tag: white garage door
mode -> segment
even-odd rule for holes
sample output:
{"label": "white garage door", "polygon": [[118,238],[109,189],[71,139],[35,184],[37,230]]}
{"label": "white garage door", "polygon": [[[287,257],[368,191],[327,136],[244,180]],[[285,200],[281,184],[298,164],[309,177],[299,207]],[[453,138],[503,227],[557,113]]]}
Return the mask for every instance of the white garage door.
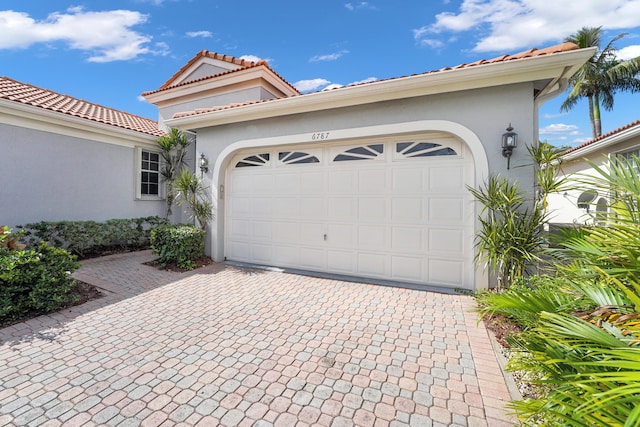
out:
{"label": "white garage door", "polygon": [[473,245],[474,219],[473,203],[466,185],[474,185],[473,158],[464,143],[440,133],[417,138],[358,141],[347,145],[307,146],[272,148],[240,153],[231,162],[227,178],[227,201],[226,256],[229,260],[323,272],[440,286],[474,288]]}

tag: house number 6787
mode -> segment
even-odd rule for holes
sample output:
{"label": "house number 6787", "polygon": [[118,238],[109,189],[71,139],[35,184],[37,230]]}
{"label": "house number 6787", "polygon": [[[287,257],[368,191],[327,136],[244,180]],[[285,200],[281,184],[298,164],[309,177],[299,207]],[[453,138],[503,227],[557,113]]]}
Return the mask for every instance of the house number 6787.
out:
{"label": "house number 6787", "polygon": [[329,135],[329,132],[318,132],[312,134],[312,138],[311,139],[315,141],[316,140],[324,140],[328,139]]}

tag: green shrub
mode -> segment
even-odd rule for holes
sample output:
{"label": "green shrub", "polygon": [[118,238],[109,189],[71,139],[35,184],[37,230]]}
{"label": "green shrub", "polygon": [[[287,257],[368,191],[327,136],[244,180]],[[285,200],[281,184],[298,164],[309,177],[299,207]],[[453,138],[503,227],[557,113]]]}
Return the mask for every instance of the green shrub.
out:
{"label": "green shrub", "polygon": [[175,263],[179,268],[186,269],[191,269],[195,268],[195,260],[204,257],[204,249],[205,231],[194,226],[194,225],[179,224],[175,225],[167,225],[154,228],[151,232],[151,248],[154,253],[160,256],[159,263],[162,268],[166,268],[168,264]]}
{"label": "green shrub", "polygon": [[53,247],[45,242],[41,242],[36,249],[18,250],[6,250],[0,252],[0,322],[19,318],[28,313],[45,313],[57,310],[70,300],[69,292],[74,283],[68,276],[80,266],[75,256],[63,249]]}
{"label": "green shrub", "polygon": [[44,221],[21,226],[26,232],[27,242],[30,247],[34,247],[41,241],[45,241],[54,246],[66,249],[82,258],[112,250],[135,250],[149,247],[150,240],[150,231],[153,227],[167,223],[167,220],[156,216],[130,219],[112,219],[102,223],[91,221],[68,221],[48,222]]}

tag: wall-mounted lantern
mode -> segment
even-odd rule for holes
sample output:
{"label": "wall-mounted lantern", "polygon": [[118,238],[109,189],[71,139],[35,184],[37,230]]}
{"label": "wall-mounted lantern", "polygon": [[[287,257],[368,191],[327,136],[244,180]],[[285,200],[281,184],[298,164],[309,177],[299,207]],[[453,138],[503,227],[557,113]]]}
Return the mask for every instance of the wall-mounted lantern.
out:
{"label": "wall-mounted lantern", "polygon": [[510,123],[506,129],[507,131],[502,136],[502,155],[507,158],[507,169],[510,169],[510,158],[514,149],[517,145],[517,133],[513,132],[514,129],[512,127]]}
{"label": "wall-mounted lantern", "polygon": [[205,154],[203,153],[202,152],[199,161],[199,165],[201,172],[201,178],[203,177],[204,173],[207,173],[209,169],[208,166],[208,161],[205,157]]}

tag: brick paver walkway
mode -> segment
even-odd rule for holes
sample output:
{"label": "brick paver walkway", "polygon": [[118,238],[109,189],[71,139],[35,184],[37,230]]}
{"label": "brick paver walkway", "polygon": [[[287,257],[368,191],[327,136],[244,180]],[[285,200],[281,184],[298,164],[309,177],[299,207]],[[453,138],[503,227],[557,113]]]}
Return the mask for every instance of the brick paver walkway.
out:
{"label": "brick paver walkway", "polygon": [[87,425],[132,426],[182,425],[223,426],[502,426],[513,425],[502,406],[510,397],[483,324],[477,325],[471,297],[434,293],[214,265],[187,274],[162,272],[141,263],[154,257],[147,251],[87,261],[74,276],[104,288],[106,296],[75,308],[0,330],[0,425],[32,426]]}

